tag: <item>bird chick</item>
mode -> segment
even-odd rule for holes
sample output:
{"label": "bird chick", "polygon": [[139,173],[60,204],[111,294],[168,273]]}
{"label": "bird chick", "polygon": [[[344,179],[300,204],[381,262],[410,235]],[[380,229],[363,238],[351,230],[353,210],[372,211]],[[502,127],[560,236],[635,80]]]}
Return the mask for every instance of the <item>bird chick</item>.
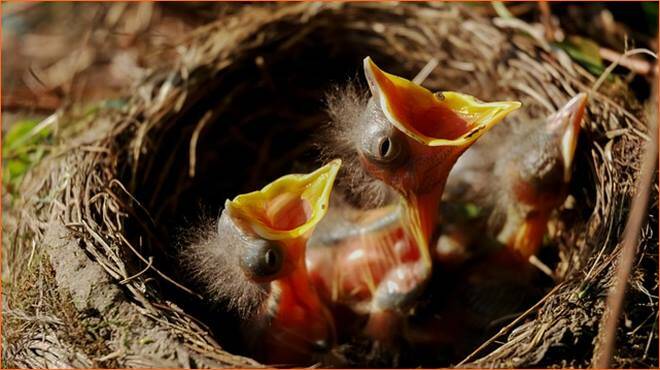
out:
{"label": "bird chick", "polygon": [[433,280],[438,283],[433,289],[444,293],[431,319],[420,321],[412,331],[417,348],[425,347],[434,352],[440,347],[450,347],[457,357],[463,356],[508,318],[513,317],[530,306],[541,293],[538,273],[528,261],[540,248],[551,213],[565,202],[571,177],[573,161],[581,124],[586,107],[587,95],[582,93],[574,97],[555,113],[541,120],[508,126],[500,126],[471,149],[458,162],[448,178],[443,208],[451,207],[453,202],[474,202],[482,209],[478,217],[459,219],[455,214],[443,213],[441,232],[435,251],[435,256],[443,268],[440,276]]}
{"label": "bird chick", "polygon": [[[364,70],[371,94],[368,100],[351,88],[341,92],[339,97],[330,99],[329,111],[333,119],[331,141],[324,147],[325,155],[342,156],[348,164],[348,170],[352,183],[361,183],[357,189],[361,191],[382,191],[382,183],[398,194],[396,205],[389,208],[365,211],[364,222],[358,222],[355,228],[343,238],[334,237],[330,247],[310,244],[308,261],[313,278],[322,293],[332,302],[348,303],[355,311],[369,313],[369,319],[365,329],[368,334],[377,338],[389,337],[393,317],[415,299],[430,276],[432,264],[429,243],[435,224],[439,202],[448,173],[461,153],[505,116],[520,106],[518,102],[481,102],[470,96],[454,92],[434,93],[406,79],[384,72],[368,56],[364,61]],[[383,199],[379,193],[369,199]]]}
{"label": "bird chick", "polygon": [[185,248],[181,256],[195,281],[205,288],[209,299],[227,304],[229,308],[238,312],[244,323],[244,332],[247,344],[257,358],[271,364],[309,364],[329,350],[335,339],[335,329],[333,319],[309,279],[305,262],[306,243],[316,225],[325,215],[334,181],[341,164],[341,160],[336,160],[309,174],[292,174],[281,177],[258,191],[240,195],[227,201],[214,231],[202,235],[201,240]]}
{"label": "bird chick", "polygon": [[[543,120],[499,127],[490,135],[469,150],[457,162],[448,179],[444,198],[446,202],[470,202],[478,204],[489,220],[481,227],[484,235],[488,235],[506,247],[506,253],[516,260],[525,262],[539,250],[551,213],[565,201],[572,173],[572,164],[587,101],[587,94],[581,93],[571,99],[560,109]],[[451,239],[440,238],[436,251],[440,260],[446,259],[456,249],[442,243],[450,243]],[[445,218],[446,224],[451,224],[453,220]],[[460,244],[464,245],[467,240],[463,240]]]}
{"label": "bird chick", "polygon": [[587,95],[582,93],[577,95],[547,119],[544,125],[533,132],[518,146],[513,146],[509,155],[496,165],[495,173],[500,173],[503,187],[506,191],[505,197],[499,199],[499,208],[504,209],[503,203],[507,205],[504,223],[496,239],[516,252],[524,262],[537,252],[545,233],[551,212],[562,204],[566,198],[572,172],[572,165],[582,120],[586,107]]}

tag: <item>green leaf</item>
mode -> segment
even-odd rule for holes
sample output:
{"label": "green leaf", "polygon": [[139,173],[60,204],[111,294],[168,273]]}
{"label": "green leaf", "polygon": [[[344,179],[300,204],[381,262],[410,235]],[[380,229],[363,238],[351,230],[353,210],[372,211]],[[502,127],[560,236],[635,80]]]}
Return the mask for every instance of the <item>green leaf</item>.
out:
{"label": "green leaf", "polygon": [[47,149],[53,130],[49,127],[38,128],[40,121],[32,119],[25,119],[13,123],[10,128],[3,136],[3,145],[2,149],[3,163],[3,184],[8,187],[10,192],[16,187],[23,176],[33,164],[40,160],[47,153]]}
{"label": "green leaf", "polygon": [[20,146],[30,132],[38,123],[37,120],[25,120],[14,122],[8,131],[4,136],[3,139],[3,156]]}
{"label": "green leaf", "polygon": [[578,36],[570,36],[565,42],[557,43],[555,45],[568,53],[571,58],[586,68],[591,73],[595,75],[600,75],[605,69],[602,58],[600,56],[600,47],[597,43],[590,39]]}
{"label": "green leaf", "polygon": [[27,161],[20,159],[16,160],[9,160],[6,167],[8,172],[8,176],[13,177],[23,174],[26,170],[28,165]]}

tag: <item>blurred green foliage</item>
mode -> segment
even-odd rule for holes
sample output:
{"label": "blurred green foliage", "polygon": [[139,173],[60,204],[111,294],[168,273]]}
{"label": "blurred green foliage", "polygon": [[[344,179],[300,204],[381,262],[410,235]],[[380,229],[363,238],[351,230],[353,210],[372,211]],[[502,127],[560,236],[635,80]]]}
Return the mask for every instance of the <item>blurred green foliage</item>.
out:
{"label": "blurred green foliage", "polygon": [[576,36],[570,36],[565,41],[554,44],[568,53],[571,58],[584,67],[591,73],[598,76],[605,70],[605,67],[602,59],[600,55],[600,46],[595,42],[587,38]]}
{"label": "blurred green foliage", "polygon": [[52,142],[52,130],[51,126],[39,127],[40,121],[32,119],[25,119],[14,122],[4,136],[2,145],[3,179],[3,185],[10,194],[15,192],[16,188],[29,168],[39,161],[48,151]]}

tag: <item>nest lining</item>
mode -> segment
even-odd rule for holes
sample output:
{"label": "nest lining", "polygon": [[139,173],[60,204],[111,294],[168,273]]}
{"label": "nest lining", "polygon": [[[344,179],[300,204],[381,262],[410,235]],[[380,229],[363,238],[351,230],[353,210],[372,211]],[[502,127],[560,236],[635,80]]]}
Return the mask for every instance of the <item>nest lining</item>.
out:
{"label": "nest lining", "polygon": [[[17,367],[50,364],[73,366],[259,366],[247,357],[232,355],[241,348],[231,340],[237,330],[230,315],[220,316],[180,277],[176,262],[176,237],[202,214],[215,216],[226,198],[256,188],[285,173],[313,168],[318,154],[310,140],[327,118],[321,100],[331,87],[359,74],[360,61],[368,54],[389,71],[411,78],[432,59],[439,63],[423,84],[433,90],[457,90],[488,100],[518,99],[526,106],[515,118],[522,120],[550,113],[575,93],[588,90],[595,78],[545,42],[522,32],[528,27],[509,20],[482,18],[455,4],[297,4],[271,7],[247,6],[244,10],[194,32],[187,43],[179,47],[181,57],[173,65],[156,70],[139,83],[121,111],[101,111],[81,134],[63,134],[60,150],[43,161],[26,179],[14,251],[17,262],[31,250],[33,240],[53,266],[55,278],[46,279],[51,274],[27,269],[26,277],[46,286],[58,286],[74,303],[75,321],[100,345],[96,353],[66,335],[67,324],[58,321],[33,323],[6,352]],[[557,268],[564,278],[538,305],[510,325],[500,338],[460,364],[468,367],[588,366],[604,305],[603,296],[612,283],[618,244],[635,182],[642,145],[649,136],[642,108],[625,88],[606,84],[591,101],[576,155],[576,167],[571,192],[575,205],[561,210],[553,236],[562,257]],[[652,226],[657,220],[657,194],[640,244],[628,313],[635,324],[657,311],[657,299],[643,293],[657,284],[657,236]],[[657,339],[649,325],[636,333],[641,337],[618,350],[620,365],[642,366],[657,357],[657,344],[649,353],[637,343]],[[90,276],[92,290],[66,279],[67,269],[56,261],[73,257]],[[90,319],[108,325],[104,336],[89,326]],[[48,312],[57,318],[57,298],[53,298]],[[98,299],[98,290],[106,291],[105,299]]]}

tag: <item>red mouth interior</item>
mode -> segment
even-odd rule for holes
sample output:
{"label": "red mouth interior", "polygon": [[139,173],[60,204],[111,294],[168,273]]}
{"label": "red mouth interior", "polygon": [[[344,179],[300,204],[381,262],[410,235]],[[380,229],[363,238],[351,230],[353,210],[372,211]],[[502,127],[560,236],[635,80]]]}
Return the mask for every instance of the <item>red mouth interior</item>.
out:
{"label": "red mouth interior", "polygon": [[465,120],[449,109],[443,106],[433,106],[422,112],[410,110],[410,125],[412,129],[425,136],[438,139],[453,140],[459,138],[470,130],[471,126]]}
{"label": "red mouth interior", "polygon": [[275,230],[282,231],[292,230],[306,223],[311,216],[312,212],[311,206],[309,202],[296,195],[284,193],[279,195],[268,201],[264,208],[262,217],[259,218],[265,225]]}
{"label": "red mouth interior", "polygon": [[392,112],[394,117],[400,120],[402,124],[407,125],[409,129],[430,138],[450,140],[456,139],[467,133],[473,127],[456,113],[444,105],[441,105],[427,101],[428,96],[416,98],[414,94],[407,94],[411,96],[403,96],[390,81],[385,81],[381,86],[383,92],[388,98],[388,105]]}

